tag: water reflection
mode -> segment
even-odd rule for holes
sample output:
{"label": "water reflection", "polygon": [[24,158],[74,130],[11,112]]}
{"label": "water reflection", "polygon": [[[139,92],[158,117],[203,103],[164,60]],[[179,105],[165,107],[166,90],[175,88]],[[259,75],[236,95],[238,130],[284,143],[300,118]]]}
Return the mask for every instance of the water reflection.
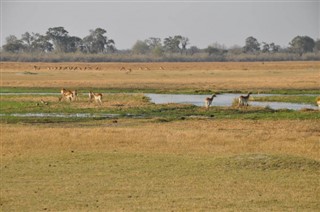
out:
{"label": "water reflection", "polygon": [[[192,104],[198,106],[204,106],[204,99],[211,95],[205,95],[173,94],[144,94],[150,98],[153,103],[158,104],[174,103],[185,104]],[[253,106],[265,107],[269,107],[273,109],[282,109],[299,110],[305,108],[313,109],[317,109],[316,105],[306,104],[293,103],[275,102],[258,102],[250,101],[249,104]],[[234,99],[239,97],[242,94],[220,94],[215,97],[212,104],[214,106],[231,106]],[[252,97],[274,96],[274,94],[257,94]]]}

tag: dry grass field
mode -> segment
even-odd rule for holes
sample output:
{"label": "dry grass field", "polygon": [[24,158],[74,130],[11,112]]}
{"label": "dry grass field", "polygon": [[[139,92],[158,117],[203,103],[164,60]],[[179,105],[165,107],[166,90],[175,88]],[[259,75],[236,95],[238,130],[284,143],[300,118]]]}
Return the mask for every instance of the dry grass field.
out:
{"label": "dry grass field", "polygon": [[[320,66],[320,62],[250,62],[211,63],[206,63],[1,63],[2,82],[2,86],[17,87],[90,87],[113,88],[145,89],[149,88],[170,90],[171,89],[193,89],[198,90],[202,89],[221,90],[239,90],[243,91],[250,90],[281,89],[319,89]],[[133,70],[130,72],[121,69],[122,67]],[[36,65],[39,69],[33,70]]]}
{"label": "dry grass field", "polygon": [[[13,122],[1,121],[0,126],[1,137],[1,196],[0,201],[1,211],[205,211],[320,211],[320,121],[315,110],[294,112],[260,110],[255,118],[245,116],[222,118],[234,115],[254,112],[255,108],[242,109],[214,108],[207,109],[170,105],[156,106],[146,100],[142,94],[109,94],[104,94],[105,100],[102,106],[89,104],[85,96],[81,96],[78,102],[58,102],[55,95],[42,96],[32,95],[6,96],[1,97],[1,113],[12,112],[60,112],[67,109],[68,113],[85,112],[123,112],[146,111],[158,116],[143,118],[130,118],[126,117],[66,122],[48,119],[41,122],[25,122],[18,119]],[[228,90],[232,91],[298,89],[314,90],[319,89],[320,62],[275,62],[261,63],[71,63],[1,63],[1,83],[2,87],[43,88],[57,88],[57,93],[61,87],[105,89],[109,88],[171,90],[187,89],[200,90]],[[189,113],[196,112],[203,115],[183,119],[177,118],[170,119],[174,112]],[[46,101],[50,102],[49,106],[35,106],[42,98]],[[130,68],[132,72],[120,71],[121,67]],[[211,115],[223,111],[221,117]],[[77,67],[77,70],[66,70],[70,67]],[[272,114],[274,118],[265,117]],[[168,116],[160,116],[166,112]]]}
{"label": "dry grass field", "polygon": [[105,121],[73,124],[27,125],[1,125],[2,135],[2,194],[1,203],[3,211],[22,210],[30,211],[49,210],[55,211],[104,210],[119,211],[162,210],[195,211],[199,210],[242,211],[252,210],[257,211],[285,211],[300,210],[315,211],[320,208],[319,195],[319,176],[320,172],[319,151],[319,121],[256,121],[236,120],[232,121],[218,120],[201,120],[166,123],[154,123],[144,120],[123,119],[116,123]]}

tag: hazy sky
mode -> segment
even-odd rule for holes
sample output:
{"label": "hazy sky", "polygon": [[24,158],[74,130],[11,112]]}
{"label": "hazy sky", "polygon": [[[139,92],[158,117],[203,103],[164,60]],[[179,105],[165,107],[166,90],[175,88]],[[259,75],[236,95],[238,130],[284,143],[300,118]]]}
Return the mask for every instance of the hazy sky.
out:
{"label": "hazy sky", "polygon": [[107,36],[114,40],[118,49],[127,49],[132,47],[137,40],[144,40],[150,37],[156,37],[163,38],[176,35],[181,35],[189,38],[190,42],[189,46],[195,45],[200,48],[205,48],[209,45],[217,42],[228,47],[235,45],[243,46],[247,37],[252,36],[257,38],[259,42],[274,42],[279,45],[286,46],[297,35],[306,35],[316,39],[320,38],[320,1],[310,1],[306,0],[296,1],[282,1],[278,0],[264,1],[259,0],[253,1],[200,1],[108,1],[104,0],[96,1],[86,1],[36,0],[32,1],[24,0],[1,0],[1,46],[8,35],[14,35],[20,38],[22,33],[29,32],[44,34],[48,28],[62,26],[68,31],[70,36],[77,36],[83,38],[89,34],[89,30],[99,27],[107,30]]}

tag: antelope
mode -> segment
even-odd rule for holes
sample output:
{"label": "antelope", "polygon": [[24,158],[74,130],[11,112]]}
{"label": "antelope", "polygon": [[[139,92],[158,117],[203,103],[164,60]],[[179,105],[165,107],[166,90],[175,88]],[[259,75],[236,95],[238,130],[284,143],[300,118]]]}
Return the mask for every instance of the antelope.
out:
{"label": "antelope", "polygon": [[33,70],[40,70],[40,68],[41,67],[37,66],[32,67],[35,69]]}
{"label": "antelope", "polygon": [[207,97],[205,100],[205,107],[208,109],[212,103],[212,102],[215,96],[216,98],[216,95],[214,94],[210,97]]}
{"label": "antelope", "polygon": [[317,100],[317,104],[320,110],[320,97],[318,97]]}
{"label": "antelope", "polygon": [[42,104],[47,105],[50,104],[42,99],[40,101],[40,103],[38,103],[36,103],[36,106],[40,106],[40,104],[41,103]]}
{"label": "antelope", "polygon": [[61,90],[61,97],[59,97],[59,101],[63,100],[61,99],[66,99],[67,101],[67,99],[71,102],[74,98],[74,91],[67,90],[63,88]]}
{"label": "antelope", "polygon": [[100,106],[102,103],[102,94],[100,93],[93,93],[91,90],[89,93],[89,102],[92,102],[92,99],[96,100],[94,101],[97,102]]}
{"label": "antelope", "polygon": [[70,91],[72,92],[73,96],[72,100],[77,101],[78,99],[78,94],[77,90],[72,90],[74,91]]}
{"label": "antelope", "polygon": [[63,88],[61,90],[62,99],[65,95],[65,97],[69,95],[70,98],[70,93],[72,93],[71,100],[75,100],[74,101],[78,100],[78,94],[77,90],[67,90]]}
{"label": "antelope", "polygon": [[125,73],[128,74],[133,71],[131,69],[127,69]]}
{"label": "antelope", "polygon": [[248,106],[248,102],[249,98],[252,93],[250,92],[245,96],[241,95],[239,98],[239,105],[237,106]]}
{"label": "antelope", "polygon": [[41,104],[48,105],[48,102],[47,102],[42,99],[40,100]]}

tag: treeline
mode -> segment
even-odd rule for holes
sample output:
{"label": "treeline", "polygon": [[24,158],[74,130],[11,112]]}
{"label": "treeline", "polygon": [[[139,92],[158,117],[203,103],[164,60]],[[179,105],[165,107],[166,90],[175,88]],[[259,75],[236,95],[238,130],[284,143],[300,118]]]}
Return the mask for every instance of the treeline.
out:
{"label": "treeline", "polygon": [[118,50],[113,39],[108,38],[106,29],[98,28],[89,31],[89,35],[82,38],[75,36],[70,36],[67,30],[62,27],[56,27],[48,29],[45,35],[27,32],[23,34],[20,39],[13,35],[6,37],[6,44],[2,46],[1,53],[1,61],[41,62],[180,62],[186,62],[191,61],[195,62],[216,61],[281,61],[304,60],[320,60],[320,39],[314,40],[307,36],[295,36],[289,43],[289,47],[281,47],[274,43],[258,42],[257,39],[251,36],[246,39],[244,46],[235,46],[228,48],[217,43],[208,46],[207,48],[201,49],[196,46],[190,46],[189,38],[180,35],[170,36],[162,40],[160,38],[152,37],[142,41],[140,40],[135,43],[131,49],[123,50]]}

